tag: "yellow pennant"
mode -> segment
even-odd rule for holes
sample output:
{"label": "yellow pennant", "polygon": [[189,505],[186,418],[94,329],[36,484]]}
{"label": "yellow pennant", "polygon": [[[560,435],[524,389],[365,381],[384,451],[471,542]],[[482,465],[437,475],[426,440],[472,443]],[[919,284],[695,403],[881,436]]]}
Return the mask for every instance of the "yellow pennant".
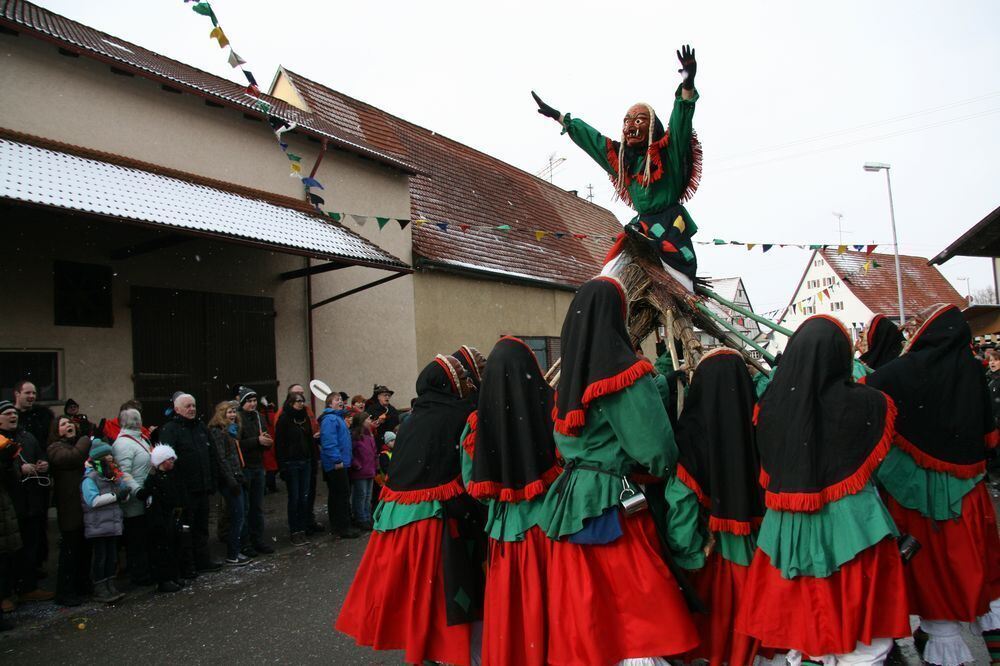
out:
{"label": "yellow pennant", "polygon": [[819,292],[817,295],[820,302],[822,303],[823,301],[823,292]]}
{"label": "yellow pennant", "polygon": [[747,250],[750,251],[754,248],[756,244],[754,243],[748,243],[747,246]]}
{"label": "yellow pennant", "polygon": [[427,222],[427,220],[422,218],[418,218],[413,221],[414,226],[421,226]]}
{"label": "yellow pennant", "polygon": [[871,262],[870,260],[866,262],[865,262],[863,266],[864,271],[867,273],[871,267]]}
{"label": "yellow pennant", "polygon": [[217,39],[219,44],[219,48],[224,48],[229,45],[229,41],[227,37],[220,26],[216,26],[210,33],[210,38]]}
{"label": "yellow pennant", "polygon": [[840,255],[846,253],[847,249],[847,245],[838,245],[837,248],[837,254]]}
{"label": "yellow pennant", "polygon": [[537,241],[541,241],[547,233],[544,231],[535,230],[534,234]]}
{"label": "yellow pennant", "polygon": [[301,173],[301,165],[295,161],[290,164],[292,175],[297,175]]}

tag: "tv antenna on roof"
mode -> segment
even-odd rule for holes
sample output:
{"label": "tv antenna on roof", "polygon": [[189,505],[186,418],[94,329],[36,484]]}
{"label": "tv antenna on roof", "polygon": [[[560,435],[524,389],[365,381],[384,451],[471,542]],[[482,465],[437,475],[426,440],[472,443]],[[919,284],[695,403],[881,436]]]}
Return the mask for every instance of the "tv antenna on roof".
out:
{"label": "tv antenna on roof", "polygon": [[837,218],[837,222],[839,239],[839,244],[843,245],[843,235],[845,232],[850,233],[852,231],[843,229],[842,222],[843,217],[844,217],[843,213],[837,211],[833,211],[832,215]]}
{"label": "tv antenna on roof", "polygon": [[556,156],[555,152],[549,155],[548,161],[548,165],[535,174],[538,178],[547,179],[551,184],[553,181],[553,175],[557,168],[566,161],[566,158]]}

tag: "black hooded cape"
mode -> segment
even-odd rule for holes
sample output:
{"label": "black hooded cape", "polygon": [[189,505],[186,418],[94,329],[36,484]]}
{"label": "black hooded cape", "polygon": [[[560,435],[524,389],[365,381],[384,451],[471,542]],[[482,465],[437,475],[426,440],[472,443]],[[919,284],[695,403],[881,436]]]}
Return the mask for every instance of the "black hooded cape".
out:
{"label": "black hooded cape", "polygon": [[534,354],[522,340],[514,337],[502,337],[488,357],[479,394],[478,410],[469,417],[470,431],[463,444],[473,461],[471,481],[467,485],[468,494],[479,499],[494,498],[504,502],[518,502],[532,499],[545,491],[559,473],[556,458],[552,419],[553,392],[546,381]]}
{"label": "black hooded cape", "polygon": [[881,314],[876,314],[866,328],[866,335],[868,350],[860,356],[860,360],[873,370],[877,370],[887,363],[899,357],[902,351],[905,340],[901,330],[890,320]]}
{"label": "black hooded cape", "polygon": [[892,439],[895,410],[892,400],[879,391],[852,381],[852,348],[849,336],[840,321],[824,315],[816,315],[806,320],[792,336],[782,358],[781,365],[759,403],[757,440],[761,461],[761,483],[766,489],[765,501],[768,508],[788,511],[815,512],[826,504],[861,490],[888,451]]}
{"label": "black hooded cape", "polygon": [[602,396],[612,394],[630,386],[643,376],[653,372],[652,364],[646,359],[638,357],[631,345],[626,325],[627,308],[624,290],[617,280],[603,276],[583,283],[571,303],[561,330],[561,367],[553,417],[555,431],[575,437],[586,423],[586,412],[591,402]]}
{"label": "black hooded cape", "polygon": [[970,329],[959,309],[952,305],[942,305],[927,319],[910,340],[904,353],[866,378],[866,384],[884,391],[894,399],[898,409],[895,443],[914,458],[918,465],[927,469],[949,473],[960,478],[972,478],[984,472],[987,449],[996,446],[998,439],[993,420],[986,380],[982,367],[972,354]]}
{"label": "black hooded cape", "polygon": [[732,349],[720,348],[704,356],[696,368],[678,425],[676,438],[679,451],[678,479],[692,490],[709,513],[709,529],[747,536],[758,526],[764,514],[763,492],[758,483],[760,465],[752,419],[756,400],[754,386],[741,355]]}

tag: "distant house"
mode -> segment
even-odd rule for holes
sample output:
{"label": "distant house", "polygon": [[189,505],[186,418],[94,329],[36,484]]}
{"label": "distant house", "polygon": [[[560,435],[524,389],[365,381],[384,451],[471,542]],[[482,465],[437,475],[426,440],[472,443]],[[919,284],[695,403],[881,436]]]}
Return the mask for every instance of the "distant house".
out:
{"label": "distant house", "polygon": [[[875,314],[881,314],[898,322],[898,302],[894,255],[848,251],[839,255],[835,249],[814,250],[790,301],[778,322],[793,331],[808,317],[818,314],[833,316],[842,322],[854,338]],[[949,303],[963,308],[967,302],[960,294],[926,258],[900,255],[905,314],[908,318],[926,308],[938,303]],[[786,336],[777,334],[772,337],[772,350],[782,351],[787,343]]]}
{"label": "distant house", "polygon": [[[710,278],[710,288],[720,296],[752,312],[753,308],[742,279],[738,277]],[[712,300],[707,300],[708,306],[714,313],[738,329],[741,334],[748,339],[756,341],[762,332],[759,324],[752,319]],[[704,331],[698,331],[702,345],[707,350],[722,346],[718,340]],[[760,353],[748,345],[744,345],[753,358],[760,358]]]}
{"label": "distant house", "polygon": [[[503,333],[525,337],[546,367],[557,357],[560,326],[576,287],[596,273],[620,225],[609,211],[477,150],[282,69],[259,100],[239,85],[21,0],[0,3],[0,211],[3,218],[7,322],[0,330],[0,392],[25,375],[36,379],[46,404],[74,398],[92,415],[112,416],[125,398],[139,397],[152,407],[146,418],[162,418],[161,404],[178,388],[194,393],[203,412],[244,382],[275,400],[289,384],[319,378],[350,393],[370,391],[374,382],[390,385],[400,406],[408,404],[419,368],[433,357],[469,343],[486,353]],[[325,211],[347,214],[337,222],[313,208],[268,125],[269,115],[297,125],[281,135],[300,170],[322,182]],[[375,217],[392,220],[382,231]]]}

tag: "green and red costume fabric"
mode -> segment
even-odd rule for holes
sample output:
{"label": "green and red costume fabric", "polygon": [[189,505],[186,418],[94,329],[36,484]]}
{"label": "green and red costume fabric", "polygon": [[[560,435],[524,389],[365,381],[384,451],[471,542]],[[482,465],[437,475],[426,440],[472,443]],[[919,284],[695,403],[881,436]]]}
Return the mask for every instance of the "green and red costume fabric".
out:
{"label": "green and red costume fabric", "polygon": [[878,472],[878,479],[889,495],[888,507],[900,530],[914,536],[923,546],[905,570],[912,612],[925,620],[972,622],[978,620],[984,629],[1000,629],[1000,614],[991,611],[991,603],[1000,598],[1000,538],[997,533],[995,513],[984,483],[986,452],[998,442],[982,368],[971,353],[971,331],[956,306],[941,306],[926,320],[909,341],[903,354],[867,377],[867,383],[891,395],[899,409],[894,447]]}
{"label": "green and red costume fabric", "polygon": [[[754,642],[751,636],[732,631],[755,546],[755,536],[764,514],[763,493],[757,481],[760,469],[752,417],[756,400],[753,384],[741,355],[733,350],[720,348],[705,355],[696,368],[677,430],[677,441],[680,457],[676,476],[668,481],[665,493],[668,506],[667,541],[676,562],[685,569],[694,570],[689,577],[700,598],[707,603],[708,612],[694,615],[703,643],[684,657],[689,660],[704,659],[714,666],[749,663],[753,660]],[[710,532],[716,540],[715,550],[706,558],[704,551]]]}
{"label": "green and red costume fabric", "polygon": [[757,550],[742,594],[754,601],[741,606],[735,629],[759,639],[764,647],[796,650],[813,657],[854,652],[857,644],[910,635],[907,601],[903,579],[903,565],[894,538],[898,534],[890,516],[869,480],[888,450],[894,430],[895,409],[891,400],[880,392],[853,382],[851,340],[839,321],[822,315],[808,318],[790,339],[779,368],[759,403],[757,441],[761,459],[760,479],[768,509],[757,537]]}
{"label": "green and red costume fabric", "polygon": [[464,665],[470,663],[471,622],[481,618],[483,589],[483,538],[480,506],[464,492],[458,448],[459,437],[473,405],[463,395],[449,360],[440,356],[423,369],[417,380],[417,396],[411,417],[401,426],[382,496],[374,515],[376,525],[334,628],[353,637],[357,643],[378,649],[404,650],[407,663],[421,663],[428,660]]}
{"label": "green and red costume fabric", "polygon": [[[697,268],[697,260],[691,240],[698,228],[683,205],[694,193],[700,181],[702,165],[702,152],[692,124],[696,103],[699,97],[695,90],[691,99],[684,99],[678,86],[666,132],[658,119],[652,119],[649,145],[641,150],[621,149],[621,142],[608,138],[583,121],[566,113],[561,121],[570,138],[609,174],[621,199],[638,213],[626,227],[626,233],[650,248],[667,265],[694,281]],[[622,249],[623,234],[604,260],[611,261]],[[618,182],[620,165],[624,179]],[[646,175],[647,161],[650,167],[648,179]],[[627,164],[619,164],[623,156]]]}
{"label": "green and red costume fabric", "polygon": [[548,631],[546,592],[548,561],[552,543],[538,526],[545,491],[560,472],[556,459],[552,417],[553,395],[533,352],[522,340],[506,336],[497,343],[487,359],[480,386],[478,408],[469,418],[462,436],[463,479],[470,494],[487,505],[486,532],[489,536],[483,626],[482,662],[487,665],[520,664],[527,666],[545,666],[547,659]]}
{"label": "green and red costume fabric", "polygon": [[[626,307],[623,293],[615,281],[603,277],[584,284],[570,306],[562,336],[562,367],[554,415],[556,445],[566,465],[562,474],[547,491],[538,522],[552,542],[546,591],[548,608],[558,619],[559,632],[550,632],[548,659],[550,664],[613,664],[625,658],[684,653],[698,644],[698,636],[677,581],[663,561],[659,541],[649,510],[626,516],[618,510],[624,477],[639,471],[659,477],[668,476],[676,461],[677,451],[665,409],[650,374],[651,366],[632,351],[625,330]],[[581,533],[589,537],[583,542],[574,541]],[[565,416],[577,413],[571,422]]]}

